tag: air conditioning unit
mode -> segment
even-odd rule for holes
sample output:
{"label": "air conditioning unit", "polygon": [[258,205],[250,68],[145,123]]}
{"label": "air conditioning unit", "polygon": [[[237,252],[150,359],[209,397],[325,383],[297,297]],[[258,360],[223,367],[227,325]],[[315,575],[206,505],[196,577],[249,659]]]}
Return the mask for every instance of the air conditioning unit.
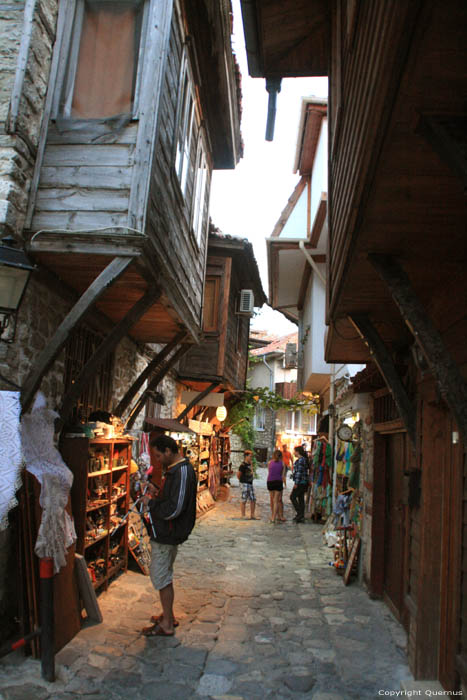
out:
{"label": "air conditioning unit", "polygon": [[252,315],[254,308],[254,294],[252,290],[242,289],[240,292],[239,304],[238,313],[246,315]]}

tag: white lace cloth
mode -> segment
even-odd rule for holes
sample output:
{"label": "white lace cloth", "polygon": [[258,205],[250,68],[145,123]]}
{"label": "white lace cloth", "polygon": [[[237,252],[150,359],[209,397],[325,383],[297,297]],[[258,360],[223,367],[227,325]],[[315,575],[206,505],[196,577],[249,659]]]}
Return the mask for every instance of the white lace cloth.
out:
{"label": "white lace cloth", "polygon": [[55,574],[66,564],[66,550],[77,540],[73,522],[66,510],[70,490],[73,480],[73,474],[66,465],[54,444],[54,421],[59,415],[46,407],[42,396],[29,414],[24,415],[21,422],[21,432],[23,452],[27,470],[36,477],[41,486],[40,504],[42,508],[42,517],[34,552],[41,558],[48,557],[53,558]]}
{"label": "white lace cloth", "polygon": [[13,391],[0,391],[0,531],[8,528],[8,512],[17,505],[15,494],[21,484],[21,478],[20,474],[22,459],[20,433],[20,393]]}

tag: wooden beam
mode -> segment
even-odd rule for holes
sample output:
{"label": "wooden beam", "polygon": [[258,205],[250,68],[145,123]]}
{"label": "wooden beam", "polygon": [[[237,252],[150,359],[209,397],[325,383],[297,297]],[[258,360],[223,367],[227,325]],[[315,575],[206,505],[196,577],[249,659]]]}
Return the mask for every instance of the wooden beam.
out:
{"label": "wooden beam", "polygon": [[129,430],[133,426],[135,421],[148,398],[146,392],[154,390],[167,373],[183,356],[191,346],[191,344],[182,344],[178,349],[167,361],[164,365],[151,380],[142,396],[138,400],[130,412],[129,417],[126,422],[126,426]]}
{"label": "wooden beam", "polygon": [[318,206],[313,224],[310,233],[310,242],[312,247],[314,248],[318,247],[318,245],[322,230],[325,221],[327,210],[327,193],[322,191],[320,202]]}
{"label": "wooden beam", "polygon": [[303,176],[302,177],[295,188],[279,218],[271,234],[271,238],[279,237],[305,187],[307,183],[307,177]]}
{"label": "wooden beam", "polygon": [[83,368],[75,381],[63,400],[60,411],[61,419],[66,420],[72,409],[74,404],[91,380],[95,375],[98,368],[103,363],[107,356],[117,345],[130,329],[161,296],[161,291],[152,289],[138,300],[122,319],[112,330],[102,342]]}
{"label": "wooden beam", "polygon": [[51,339],[41,353],[24,381],[21,397],[22,408],[23,412],[27,411],[31,404],[35,394],[40,385],[42,379],[67,341],[70,333],[82,319],[93,305],[106,290],[110,286],[119,278],[132,262],[132,257],[115,257],[98,276],[81,296],[57,329]]}
{"label": "wooden beam", "polygon": [[390,256],[375,254],[370,254],[368,258],[380,276],[387,285],[397,306],[404,320],[425,357],[442,395],[453,414],[462,437],[464,450],[467,450],[467,383],[446,347],[440,334],[418,298],[407,275],[398,262]]}
{"label": "wooden beam", "polygon": [[188,334],[183,330],[174,337],[173,340],[166,344],[164,348],[152,359],[127,391],[113,412],[117,416],[121,416],[128,407],[144,383],[150,376],[164,361],[173,349],[185,339]]}
{"label": "wooden beam", "polygon": [[211,384],[196,396],[194,398],[177,417],[176,420],[179,421],[183,420],[192,408],[204,398],[214,389],[219,385],[219,382],[212,382]]}
{"label": "wooden beam", "polygon": [[232,257],[225,258],[225,265],[223,277],[223,290],[221,316],[221,320],[219,334],[219,343],[218,354],[217,373],[219,376],[223,376],[225,365],[227,341],[227,337],[229,322],[229,312],[231,288],[232,264]]}
{"label": "wooden beam", "polygon": [[370,352],[382,375],[393,397],[405,426],[413,447],[415,448],[416,444],[416,410],[408,396],[400,378],[388,349],[374,326],[366,314],[359,314],[355,313],[348,316],[350,321],[369,348]]}

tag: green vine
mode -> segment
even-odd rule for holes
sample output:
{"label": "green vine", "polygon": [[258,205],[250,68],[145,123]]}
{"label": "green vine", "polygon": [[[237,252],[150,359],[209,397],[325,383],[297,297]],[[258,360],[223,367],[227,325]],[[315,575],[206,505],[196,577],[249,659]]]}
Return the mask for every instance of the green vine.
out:
{"label": "green vine", "polygon": [[245,448],[253,451],[256,435],[253,425],[253,420],[258,404],[273,411],[286,410],[301,410],[308,414],[315,414],[319,412],[319,396],[315,395],[309,396],[298,394],[293,399],[286,399],[275,392],[263,387],[248,388],[242,394],[240,401],[233,406],[226,421],[226,427],[232,426],[232,430],[242,441]]}

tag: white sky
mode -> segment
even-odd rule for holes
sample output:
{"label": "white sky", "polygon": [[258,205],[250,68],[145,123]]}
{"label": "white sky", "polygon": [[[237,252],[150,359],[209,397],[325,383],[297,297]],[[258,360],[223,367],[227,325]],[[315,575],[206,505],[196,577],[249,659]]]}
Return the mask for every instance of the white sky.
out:
{"label": "white sky", "polygon": [[[312,95],[320,97],[327,96],[327,78],[285,79],[277,99],[277,109],[274,138],[273,142],[265,142],[268,97],[264,79],[249,78],[247,65],[240,5],[240,0],[233,0],[234,20],[233,48],[239,62],[242,75],[243,110],[241,127],[244,143],[244,157],[233,171],[214,171],[211,195],[210,214],[214,225],[226,234],[243,236],[252,242],[262,278],[264,291],[268,296],[267,261],[265,238],[269,237],[299,178],[298,174],[293,175],[293,169],[302,97]],[[265,306],[258,317],[253,320],[252,327],[257,330],[266,330],[279,335],[293,332],[297,327],[291,323],[280,313]]]}

